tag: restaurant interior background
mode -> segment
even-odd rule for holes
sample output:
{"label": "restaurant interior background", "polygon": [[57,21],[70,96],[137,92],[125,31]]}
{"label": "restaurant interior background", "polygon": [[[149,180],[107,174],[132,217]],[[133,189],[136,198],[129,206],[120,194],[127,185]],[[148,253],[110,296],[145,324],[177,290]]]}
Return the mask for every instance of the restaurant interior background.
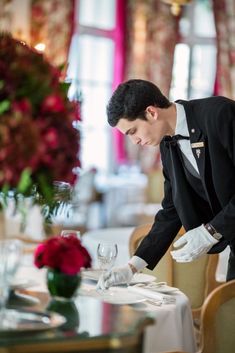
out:
{"label": "restaurant interior background", "polygon": [[[163,192],[163,179],[161,173],[161,162],[158,148],[143,148],[131,145],[127,139],[109,127],[106,120],[106,106],[111,93],[120,82],[132,78],[140,78],[150,80],[157,84],[171,100],[182,99],[190,99],[215,95],[224,95],[231,98],[235,98],[235,15],[234,0],[194,0],[182,1],[185,5],[175,10],[168,4],[175,1],[159,0],[15,0],[0,0],[0,30],[11,32],[14,37],[20,39],[43,53],[53,65],[63,66],[64,79],[71,83],[69,91],[69,100],[79,100],[81,107],[81,120],[78,124],[81,132],[80,149],[81,170],[74,197],[69,207],[69,212],[60,212],[53,218],[55,224],[84,231],[89,229],[118,226],[134,226],[151,221],[159,208]],[[27,230],[33,234],[33,229]]]}

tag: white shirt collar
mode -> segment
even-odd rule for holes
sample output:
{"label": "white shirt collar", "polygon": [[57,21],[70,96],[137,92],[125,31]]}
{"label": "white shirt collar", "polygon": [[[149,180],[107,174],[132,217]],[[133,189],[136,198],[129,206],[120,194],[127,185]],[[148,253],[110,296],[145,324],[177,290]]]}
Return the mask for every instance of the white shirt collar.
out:
{"label": "white shirt collar", "polygon": [[180,103],[175,103],[176,107],[176,122],[175,135],[179,134],[183,136],[189,136],[189,132],[187,124],[186,116],[185,111],[183,105],[179,104]]}

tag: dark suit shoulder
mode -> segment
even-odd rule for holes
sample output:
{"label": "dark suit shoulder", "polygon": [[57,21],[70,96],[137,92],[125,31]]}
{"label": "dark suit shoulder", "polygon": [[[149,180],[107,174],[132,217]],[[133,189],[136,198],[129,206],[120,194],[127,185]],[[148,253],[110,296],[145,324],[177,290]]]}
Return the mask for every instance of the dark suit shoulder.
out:
{"label": "dark suit shoulder", "polygon": [[[222,123],[224,125],[225,122],[234,121],[235,117],[235,101],[225,97],[220,96],[207,97],[209,98],[196,99],[188,101],[177,101],[184,106],[186,113],[190,121],[193,121],[193,125],[196,122],[201,130],[207,135],[208,131],[212,129],[213,130],[218,132]],[[230,124],[226,124],[228,129]]]}
{"label": "dark suit shoulder", "polygon": [[226,97],[222,96],[211,96],[213,97],[209,97],[197,99],[187,100],[189,101],[181,100],[180,100],[175,101],[185,106],[199,107],[204,108],[209,108],[213,106],[217,107],[219,106],[221,107],[232,104],[233,106],[235,103],[235,101]]}

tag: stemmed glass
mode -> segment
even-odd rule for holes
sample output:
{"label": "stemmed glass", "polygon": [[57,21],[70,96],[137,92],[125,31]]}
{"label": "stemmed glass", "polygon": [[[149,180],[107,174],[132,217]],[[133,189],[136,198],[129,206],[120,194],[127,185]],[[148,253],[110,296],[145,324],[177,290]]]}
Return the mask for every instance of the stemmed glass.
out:
{"label": "stemmed glass", "polygon": [[[118,253],[118,249],[117,244],[105,243],[99,243],[97,249],[97,260],[98,258],[99,268],[101,269],[103,273],[111,269],[114,264]],[[113,295],[113,293],[108,290],[97,290],[103,294],[109,295]]]}
{"label": "stemmed glass", "polygon": [[7,240],[2,238],[0,241],[0,327],[8,327],[15,324],[12,322],[12,318],[8,318],[7,314],[6,305],[7,300],[8,300],[10,285],[18,268],[20,262],[22,251],[22,242],[16,239],[11,239]]}
{"label": "stemmed glass", "polygon": [[71,234],[77,235],[75,236],[79,239],[81,239],[81,235],[80,231],[66,229],[61,231],[61,236],[64,236],[65,237]]}
{"label": "stemmed glass", "polygon": [[97,249],[97,256],[99,264],[99,268],[104,271],[111,269],[111,268],[114,264],[118,253],[118,249],[117,244],[105,243],[99,243]]}

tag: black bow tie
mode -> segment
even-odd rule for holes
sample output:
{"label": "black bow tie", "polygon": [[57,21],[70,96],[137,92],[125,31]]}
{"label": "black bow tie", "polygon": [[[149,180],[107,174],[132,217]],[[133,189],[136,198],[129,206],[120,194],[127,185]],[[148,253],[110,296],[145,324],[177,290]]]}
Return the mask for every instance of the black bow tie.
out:
{"label": "black bow tie", "polygon": [[189,140],[189,137],[180,135],[181,134],[176,134],[178,135],[170,136],[165,136],[163,140],[165,145],[168,147],[171,145],[172,146],[176,146],[178,141],[181,140],[186,139],[184,140]]}

